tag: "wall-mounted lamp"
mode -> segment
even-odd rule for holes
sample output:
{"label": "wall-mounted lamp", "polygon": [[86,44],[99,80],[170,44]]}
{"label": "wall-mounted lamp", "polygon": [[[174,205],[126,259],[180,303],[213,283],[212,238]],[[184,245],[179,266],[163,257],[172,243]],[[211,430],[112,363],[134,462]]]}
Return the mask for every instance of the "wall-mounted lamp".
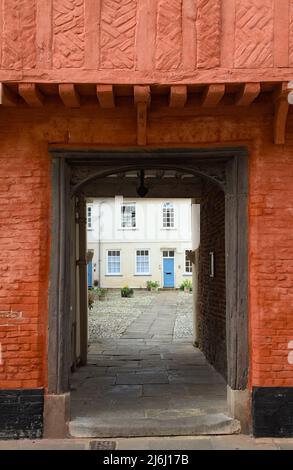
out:
{"label": "wall-mounted lamp", "polygon": [[215,261],[214,252],[211,252],[209,253],[210,257],[210,277],[213,278],[215,277]]}

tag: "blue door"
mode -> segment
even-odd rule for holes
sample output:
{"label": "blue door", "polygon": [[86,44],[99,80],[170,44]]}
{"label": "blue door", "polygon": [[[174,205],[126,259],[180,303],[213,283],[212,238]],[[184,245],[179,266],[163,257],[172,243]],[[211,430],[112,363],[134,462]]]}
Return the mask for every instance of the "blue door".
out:
{"label": "blue door", "polygon": [[174,288],[174,258],[164,258],[163,260],[164,286],[166,288]]}
{"label": "blue door", "polygon": [[92,261],[90,261],[87,266],[88,272],[88,288],[91,288],[93,284],[92,279],[93,275],[92,277]]}

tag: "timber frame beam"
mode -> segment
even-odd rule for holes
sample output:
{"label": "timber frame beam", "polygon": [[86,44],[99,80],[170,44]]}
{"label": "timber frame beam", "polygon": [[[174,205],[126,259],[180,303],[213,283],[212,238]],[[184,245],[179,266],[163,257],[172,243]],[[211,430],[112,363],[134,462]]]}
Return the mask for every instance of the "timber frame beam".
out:
{"label": "timber frame beam", "polygon": [[[85,84],[63,83],[59,84],[15,83],[0,83],[0,107],[21,107],[26,106],[36,108],[44,107],[53,100],[55,104],[61,103],[68,108],[78,108],[92,100],[92,105],[99,105],[101,109],[114,109],[118,111],[125,99],[129,97],[128,107],[132,99],[137,111],[137,144],[144,147],[147,143],[147,127],[148,115],[151,103],[156,101],[158,97],[168,97],[168,101],[160,101],[162,107],[167,105],[170,109],[170,113],[182,112],[185,108],[190,117],[193,109],[198,113],[202,107],[202,112],[205,116],[219,106],[226,108],[232,107],[236,108],[252,106],[265,103],[270,106],[274,105],[274,144],[283,145],[285,141],[287,119],[289,108],[288,96],[290,92],[290,83],[281,81],[269,84],[260,82],[228,83],[218,83],[197,85],[175,84],[161,86],[155,85],[130,85],[125,86],[112,84]],[[84,92],[84,86],[88,87]]]}
{"label": "timber frame beam", "polygon": [[289,109],[289,94],[290,90],[288,86],[287,82],[282,82],[284,83],[280,84],[275,92],[274,99],[275,105],[274,128],[274,143],[280,145],[285,144],[286,131],[287,121]]}
{"label": "timber frame beam", "polygon": [[147,109],[150,104],[151,95],[149,86],[134,86],[134,102],[137,107],[137,145],[143,146],[147,144]]}

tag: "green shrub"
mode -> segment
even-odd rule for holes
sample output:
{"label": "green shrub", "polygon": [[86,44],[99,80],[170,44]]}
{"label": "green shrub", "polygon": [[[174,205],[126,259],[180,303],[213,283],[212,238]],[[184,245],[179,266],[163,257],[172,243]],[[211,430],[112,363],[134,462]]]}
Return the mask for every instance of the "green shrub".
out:
{"label": "green shrub", "polygon": [[188,290],[191,292],[192,290],[192,281],[188,279],[186,279],[181,283],[180,288],[181,291]]}
{"label": "green shrub", "polygon": [[103,288],[97,288],[96,290],[97,296],[98,294],[99,299],[104,299],[106,297],[107,293],[107,289]]}
{"label": "green shrub", "polygon": [[128,286],[124,286],[126,287],[121,288],[121,297],[128,298],[134,297],[133,296],[134,292],[132,288],[129,288]]}
{"label": "green shrub", "polygon": [[90,289],[88,291],[88,308],[91,310],[93,307],[95,299],[95,295],[94,290]]}
{"label": "green shrub", "polygon": [[157,290],[158,289],[160,285],[158,281],[154,281],[151,280],[147,281],[147,290],[149,291],[153,290]]}

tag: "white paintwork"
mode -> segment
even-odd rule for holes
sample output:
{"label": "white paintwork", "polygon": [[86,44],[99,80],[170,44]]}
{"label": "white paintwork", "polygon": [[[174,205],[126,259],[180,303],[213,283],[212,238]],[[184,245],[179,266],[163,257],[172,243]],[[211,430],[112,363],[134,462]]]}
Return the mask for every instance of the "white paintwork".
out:
{"label": "white paintwork", "polygon": [[[156,280],[163,286],[163,250],[175,250],[175,286],[179,287],[183,279],[192,279],[192,274],[185,274],[185,251],[197,247],[199,243],[199,205],[195,205],[193,209],[193,225],[191,221],[191,199],[131,199],[118,196],[116,198],[94,199],[87,201],[92,207],[92,230],[88,230],[88,249],[94,250],[93,263],[93,280],[100,280],[101,287],[112,288],[119,288],[126,285],[137,288],[146,287],[147,280]],[[136,228],[121,228],[121,206],[123,202],[136,204]],[[136,251],[144,249],[150,250],[150,275],[136,275]],[[107,275],[107,250],[121,250],[121,275]],[[163,228],[163,206],[166,201],[174,204],[175,218],[174,228]],[[194,235],[192,244],[192,230]]]}

